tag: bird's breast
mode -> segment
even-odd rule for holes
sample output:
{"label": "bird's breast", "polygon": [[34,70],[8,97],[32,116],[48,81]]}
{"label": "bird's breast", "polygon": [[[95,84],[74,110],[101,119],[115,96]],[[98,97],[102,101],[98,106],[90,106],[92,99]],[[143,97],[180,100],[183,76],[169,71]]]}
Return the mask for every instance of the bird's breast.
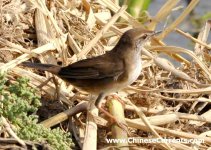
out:
{"label": "bird's breast", "polygon": [[128,82],[128,85],[132,84],[139,76],[141,72],[142,68],[142,66],[140,58],[139,58],[135,60],[132,61],[134,61],[131,66],[127,67],[129,68],[128,71],[128,80],[127,78]]}
{"label": "bird's breast", "polygon": [[142,64],[141,62],[140,55],[137,55],[133,57],[130,57],[130,59],[126,60],[125,65],[126,69],[125,67],[125,72],[123,76],[122,74],[122,80],[123,81],[119,82],[119,87],[123,87],[123,88],[127,87],[127,86],[132,84],[139,76],[141,72],[142,68]]}

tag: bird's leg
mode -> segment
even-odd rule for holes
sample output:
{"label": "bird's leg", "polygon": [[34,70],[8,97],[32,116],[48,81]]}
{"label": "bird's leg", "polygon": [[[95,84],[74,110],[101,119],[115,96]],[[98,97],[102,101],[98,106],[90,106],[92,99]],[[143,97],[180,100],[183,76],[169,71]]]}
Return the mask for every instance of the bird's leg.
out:
{"label": "bird's leg", "polygon": [[54,75],[53,75],[52,79],[55,85],[56,91],[55,93],[55,97],[58,101],[60,97],[60,87],[58,81],[58,79],[57,81]]}
{"label": "bird's leg", "polygon": [[54,77],[51,77],[49,78],[45,81],[39,85],[38,84],[37,88],[41,88],[47,84],[49,81],[50,83],[50,80]]}
{"label": "bird's leg", "polygon": [[54,97],[55,99],[59,100],[60,88],[58,85],[59,85],[56,79],[55,80],[55,76],[53,76],[49,78],[48,79],[38,86],[37,87],[37,88],[41,88],[41,90],[43,86],[45,86],[49,81],[50,83],[50,79],[51,80],[54,82],[56,91]]}
{"label": "bird's leg", "polygon": [[115,117],[108,112],[104,109],[101,107],[101,103],[103,99],[105,96],[105,94],[104,93],[100,93],[95,102],[95,106],[107,116],[113,120],[116,120]]}
{"label": "bird's leg", "polygon": [[112,122],[116,123],[118,126],[127,132],[128,132],[127,129],[127,125],[119,121],[111,114],[101,107],[101,102],[105,96],[105,94],[104,93],[100,93],[102,94],[98,94],[100,95],[98,96],[96,101],[95,102],[95,106],[107,116],[112,119]]}
{"label": "bird's leg", "polygon": [[110,100],[109,96],[110,97],[112,97],[114,99],[118,100],[123,106],[124,108],[125,106],[125,104],[124,100],[123,100],[115,93],[113,94],[108,96],[107,99]]}

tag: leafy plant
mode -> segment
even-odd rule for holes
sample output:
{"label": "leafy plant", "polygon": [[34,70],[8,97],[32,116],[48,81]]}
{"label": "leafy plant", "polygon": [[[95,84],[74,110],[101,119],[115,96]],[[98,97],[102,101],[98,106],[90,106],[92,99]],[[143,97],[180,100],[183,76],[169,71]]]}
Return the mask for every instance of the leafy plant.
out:
{"label": "leafy plant", "polygon": [[40,101],[40,97],[36,94],[36,90],[32,88],[28,85],[28,79],[23,78],[19,78],[18,77],[17,82],[6,85],[7,81],[5,77],[5,75],[0,75],[0,115],[3,116],[8,119],[13,126],[13,130],[16,132],[19,137],[25,140],[28,140],[40,142],[47,141],[53,149],[63,150],[70,149],[70,147],[74,145],[73,144],[70,138],[70,134],[64,133],[62,130],[58,129],[53,129],[53,130],[46,128],[41,125],[37,123],[38,119],[38,117],[36,113],[38,109],[41,105]]}
{"label": "leafy plant", "polygon": [[121,5],[126,4],[128,5],[127,12],[131,14],[134,18],[137,18],[140,22],[144,22],[148,20],[149,16],[148,18],[148,14],[147,12],[148,8],[151,3],[151,0],[119,0],[119,4]]}
{"label": "leafy plant", "polygon": [[147,10],[151,2],[151,0],[128,0],[128,8],[127,10],[130,14],[136,18],[138,18],[143,12]]}

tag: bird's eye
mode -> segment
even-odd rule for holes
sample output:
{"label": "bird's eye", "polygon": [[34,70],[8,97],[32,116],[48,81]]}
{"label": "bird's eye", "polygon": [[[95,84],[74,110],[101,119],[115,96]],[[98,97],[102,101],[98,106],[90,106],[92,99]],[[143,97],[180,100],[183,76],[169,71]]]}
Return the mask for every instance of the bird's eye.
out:
{"label": "bird's eye", "polygon": [[145,34],[141,37],[144,39],[148,38],[147,37],[147,34]]}

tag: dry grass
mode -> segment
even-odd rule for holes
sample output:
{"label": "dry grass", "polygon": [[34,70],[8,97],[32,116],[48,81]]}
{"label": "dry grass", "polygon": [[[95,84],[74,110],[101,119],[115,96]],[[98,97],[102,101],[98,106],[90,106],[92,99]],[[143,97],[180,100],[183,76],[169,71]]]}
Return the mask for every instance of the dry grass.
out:
{"label": "dry grass", "polygon": [[[211,68],[210,45],[207,41],[211,24],[209,21],[203,27],[197,39],[177,28],[200,0],[193,0],[190,4],[173,23],[167,26],[162,35],[153,40],[149,46],[143,51],[143,63],[144,67],[141,75],[137,81],[132,85],[119,93],[120,96],[125,98],[126,103],[125,110],[126,121],[133,137],[152,138],[152,137],[173,138],[200,138],[204,139],[205,143],[199,144],[171,144],[165,145],[155,144],[141,144],[136,146],[148,148],[175,147],[182,149],[207,149],[211,144],[210,129],[211,117],[210,101],[211,103]],[[125,11],[125,7],[121,8],[108,0],[103,0],[96,2],[84,0],[80,1],[75,0],[69,1],[55,0],[57,1],[49,1],[45,4],[42,0],[31,0],[31,2],[24,0],[3,0],[0,4],[0,51],[0,71],[8,71],[8,76],[12,76],[11,81],[17,77],[24,76],[31,79],[30,84],[34,87],[38,87],[52,75],[48,73],[44,73],[20,67],[19,64],[28,60],[45,63],[57,64],[62,62],[64,66],[84,58],[96,56],[104,53],[113,47],[122,33],[129,28],[143,26]],[[56,81],[60,83],[60,91],[59,100],[66,106],[71,108],[74,107],[74,101],[82,102],[88,100],[87,94],[77,90],[73,87],[56,77]],[[177,5],[179,0],[168,0],[158,12],[156,16],[151,19],[147,26],[150,30],[154,30],[159,22],[165,22],[167,17]],[[194,49],[185,49],[181,47],[166,45],[163,41],[168,34],[173,31],[177,32],[195,43]],[[56,92],[55,83],[51,80],[42,87],[43,94],[53,98]],[[109,148],[110,144],[105,143],[104,138],[109,137],[108,132],[103,135],[97,135],[101,139],[95,140],[98,144],[98,148]],[[157,56],[161,53],[166,54],[173,59],[181,64],[181,67],[177,68],[170,62],[163,58]],[[110,131],[110,127],[103,126],[102,120],[96,123],[102,125],[97,134],[102,134],[106,131]],[[82,125],[76,127],[79,131],[79,139],[83,139],[84,129]],[[180,53],[184,53],[190,56],[193,60],[187,60]],[[67,116],[57,118],[57,123],[65,120]],[[121,23],[117,21],[119,15],[122,18]],[[97,148],[92,138],[92,142],[93,148]],[[155,136],[151,135],[148,131],[152,131]],[[79,115],[78,119],[84,118]],[[142,111],[147,117],[143,116]],[[116,16],[112,14],[117,12]],[[96,138],[93,134],[97,131],[91,133]],[[140,116],[142,120],[138,119]]]}

